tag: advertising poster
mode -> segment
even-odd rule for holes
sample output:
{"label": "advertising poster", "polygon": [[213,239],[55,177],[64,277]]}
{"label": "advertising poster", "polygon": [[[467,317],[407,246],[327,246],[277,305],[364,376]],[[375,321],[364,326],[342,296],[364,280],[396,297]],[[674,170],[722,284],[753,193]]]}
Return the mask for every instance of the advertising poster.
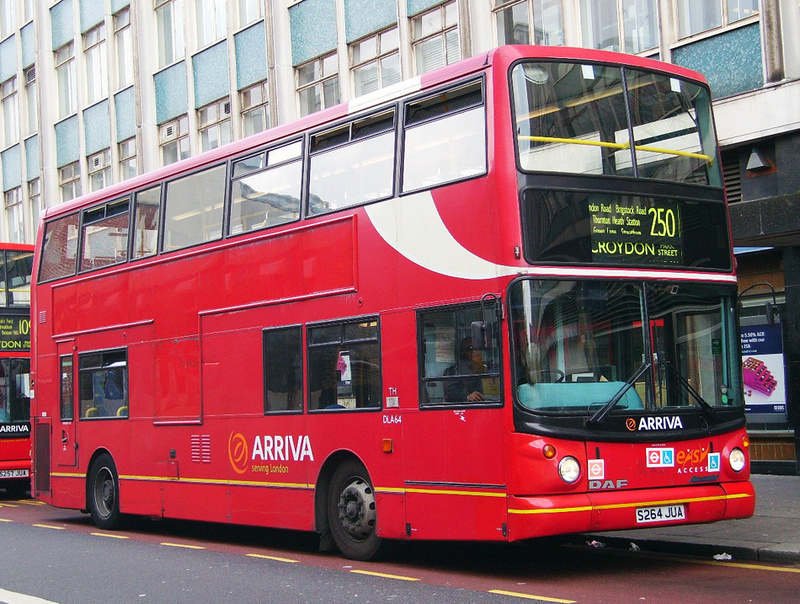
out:
{"label": "advertising poster", "polygon": [[783,417],[786,412],[786,400],[781,328],[780,323],[772,327],[764,325],[741,326],[742,365],[746,413],[771,414],[779,414]]}

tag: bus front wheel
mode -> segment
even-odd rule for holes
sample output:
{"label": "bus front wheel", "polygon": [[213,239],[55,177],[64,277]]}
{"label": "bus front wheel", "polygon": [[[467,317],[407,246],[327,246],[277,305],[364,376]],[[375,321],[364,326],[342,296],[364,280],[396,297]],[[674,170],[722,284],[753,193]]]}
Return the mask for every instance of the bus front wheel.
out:
{"label": "bus front wheel", "polygon": [[343,555],[351,559],[364,561],[374,558],[382,546],[383,541],[376,532],[377,518],[376,501],[374,491],[366,470],[362,464],[354,460],[350,460],[343,463],[334,471],[329,490],[327,510],[331,534],[336,545]]}
{"label": "bus front wheel", "polygon": [[110,530],[116,527],[120,521],[118,476],[114,462],[110,455],[102,454],[93,462],[89,474],[87,489],[88,506],[94,523],[97,527],[106,530]]}

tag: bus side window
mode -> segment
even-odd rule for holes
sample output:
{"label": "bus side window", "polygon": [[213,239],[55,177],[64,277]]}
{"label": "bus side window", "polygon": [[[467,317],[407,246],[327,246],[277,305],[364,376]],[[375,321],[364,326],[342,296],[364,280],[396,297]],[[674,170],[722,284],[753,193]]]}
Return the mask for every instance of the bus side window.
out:
{"label": "bus side window", "polygon": [[234,161],[229,235],[235,235],[291,222],[299,219],[302,175],[301,144],[299,141],[235,162]]}
{"label": "bus side window", "polygon": [[79,214],[75,213],[47,223],[45,230],[43,249],[41,255],[39,281],[45,281],[76,274],[77,249],[79,230]]}
{"label": "bus side window", "polygon": [[79,355],[80,418],[128,417],[128,385],[127,350],[116,350]]}
{"label": "bus side window", "polygon": [[302,331],[300,326],[264,330],[263,335],[265,413],[286,412],[303,412],[302,386],[303,365],[302,356]]}
{"label": "bus side window", "polygon": [[378,337],[378,320],[374,318],[308,327],[308,406],[310,411],[323,410],[357,410],[381,408],[381,358]]}
{"label": "bus side window", "polygon": [[187,247],[220,238],[222,233],[223,212],[226,183],[226,166],[223,164],[173,181],[168,183],[165,207],[165,229],[164,252]]}
{"label": "bus side window", "polygon": [[129,210],[129,199],[126,198],[84,211],[83,215],[81,264],[80,271],[86,271],[127,261],[129,223],[130,219]]}
{"label": "bus side window", "polygon": [[431,188],[445,183],[482,175],[486,172],[486,121],[480,81],[459,88],[434,95],[428,98],[409,104],[406,114],[403,154],[403,192]]}
{"label": "bus side window", "polygon": [[431,310],[422,312],[417,316],[420,342],[420,406],[429,406],[465,403],[495,403],[500,401],[499,376],[499,347],[494,345],[484,350],[478,350],[472,343],[472,322],[482,320],[480,304]]}
{"label": "bus side window", "polygon": [[158,185],[137,193],[135,198],[134,243],[132,254],[132,258],[140,258],[156,254],[158,247],[158,234],[160,219],[160,208],[161,186]]}

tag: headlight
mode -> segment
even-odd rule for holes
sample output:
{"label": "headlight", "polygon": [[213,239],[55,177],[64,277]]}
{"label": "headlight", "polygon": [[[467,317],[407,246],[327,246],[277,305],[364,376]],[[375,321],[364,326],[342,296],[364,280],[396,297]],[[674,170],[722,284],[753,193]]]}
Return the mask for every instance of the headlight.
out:
{"label": "headlight", "polygon": [[738,448],[734,448],[731,452],[729,458],[729,462],[732,469],[737,472],[741,471],[745,466],[746,462],[746,457],[743,451]]}
{"label": "headlight", "polygon": [[567,483],[571,484],[578,480],[580,473],[580,465],[577,459],[571,456],[567,456],[560,461],[558,468],[560,477]]}

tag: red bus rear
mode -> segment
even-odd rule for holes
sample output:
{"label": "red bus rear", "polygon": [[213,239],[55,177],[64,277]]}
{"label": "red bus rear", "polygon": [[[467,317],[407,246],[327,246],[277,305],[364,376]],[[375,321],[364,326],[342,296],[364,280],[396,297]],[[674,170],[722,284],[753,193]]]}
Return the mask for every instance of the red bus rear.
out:
{"label": "red bus rear", "polygon": [[34,311],[34,496],[56,506],[90,511],[98,527],[113,528],[124,513],[312,530],[352,559],[372,558],[386,539],[518,540],[553,534],[712,521],[753,514],[736,322],[736,287],[726,206],[707,86],[697,73],[637,57],[577,49],[515,46],[497,50],[48,210],[37,241]]}
{"label": "red bus rear", "polygon": [[0,352],[0,486],[13,496],[20,496],[28,490],[30,485],[31,454],[30,433],[30,402],[31,392],[30,369],[30,286],[33,261],[33,246],[28,245],[3,243],[0,247],[0,260],[3,266],[0,275]]}

